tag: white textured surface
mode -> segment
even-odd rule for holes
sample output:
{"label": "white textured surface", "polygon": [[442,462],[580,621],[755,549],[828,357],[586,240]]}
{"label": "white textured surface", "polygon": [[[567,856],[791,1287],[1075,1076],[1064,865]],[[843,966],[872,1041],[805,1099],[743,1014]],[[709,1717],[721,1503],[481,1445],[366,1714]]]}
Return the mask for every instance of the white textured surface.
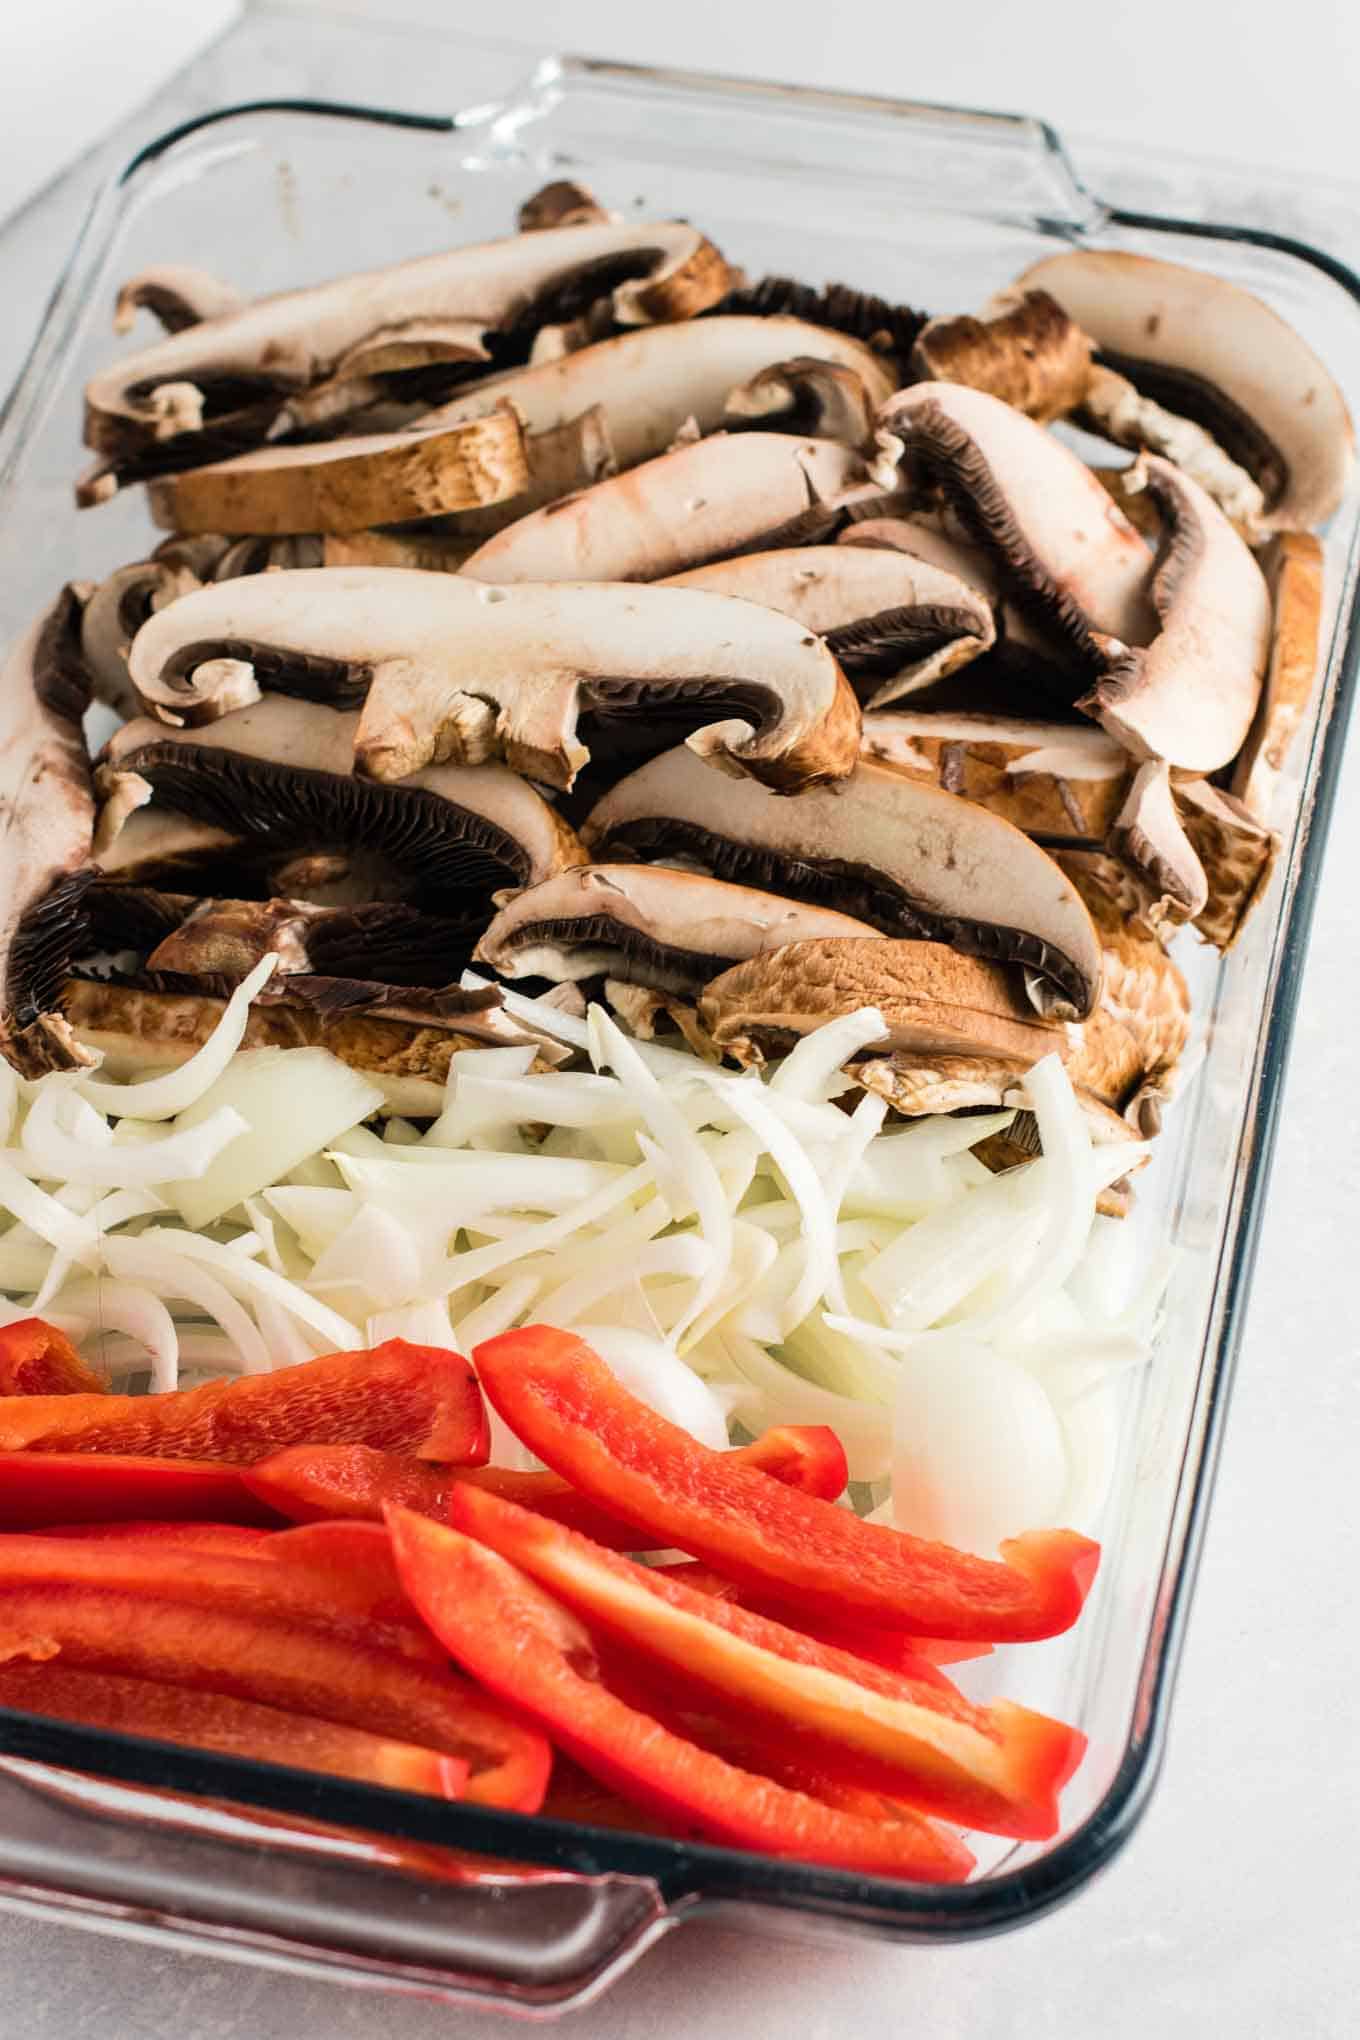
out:
{"label": "white textured surface", "polygon": [[[1161,1786],[1139,1834],[1106,1875],[1065,1909],[1019,1934],[967,1949],[810,1948],[691,1927],[678,1933],[596,2007],[566,2026],[595,2040],[765,2040],[915,2040],[1204,2040],[1339,2040],[1358,2031],[1360,1863],[1354,1836],[1360,1804],[1360,1630],[1351,1587],[1360,1565],[1353,1285],[1360,1217],[1351,1038],[1360,987],[1351,886],[1360,864],[1360,759],[1354,757],[1330,841],[1247,1334]],[[1295,0],[1283,34],[1277,15],[1243,4],[1227,32],[1220,13],[1153,1],[1134,11],[1049,0],[1043,20],[1002,0],[979,0],[968,10],[842,5],[833,31],[831,10],[697,4],[666,11],[575,0],[570,40],[590,51],[1041,111],[1081,131],[1313,170],[1320,179],[1354,173],[1352,96],[1360,67],[1360,17],[1318,0]],[[39,2040],[419,2040],[445,2032],[470,2040],[508,2030],[499,2019],[351,1992],[0,1918],[0,2036]],[[0,389],[37,317],[80,206],[74,194],[25,223],[5,282]],[[540,6],[502,0],[485,25],[536,50],[546,31]],[[373,78],[370,97],[405,102],[408,80]],[[422,18],[419,0],[384,8],[369,11]],[[450,18],[430,0],[425,21]]]}

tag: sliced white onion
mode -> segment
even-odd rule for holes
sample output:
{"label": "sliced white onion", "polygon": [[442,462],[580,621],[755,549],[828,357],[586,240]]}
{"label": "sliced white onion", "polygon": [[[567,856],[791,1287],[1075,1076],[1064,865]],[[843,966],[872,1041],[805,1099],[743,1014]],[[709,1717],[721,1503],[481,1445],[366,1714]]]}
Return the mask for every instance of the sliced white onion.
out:
{"label": "sliced white onion", "polygon": [[162,1300],[148,1287],[101,1277],[97,1282],[74,1285],[63,1297],[66,1307],[90,1313],[102,1331],[119,1332],[135,1342],[150,1370],[150,1386],[153,1392],[167,1392],[177,1388],[180,1351],[179,1337],[172,1316]]}
{"label": "sliced white onion", "polygon": [[103,1244],[104,1259],[111,1274],[132,1285],[148,1287],[161,1297],[178,1297],[190,1303],[219,1325],[240,1357],[242,1371],[253,1373],[270,1371],[270,1353],[254,1321],[228,1288],[205,1268],[192,1262],[159,1232],[135,1238],[120,1236],[106,1238]]}
{"label": "sliced white onion", "polygon": [[1058,1523],[1068,1486],[1067,1450],[1061,1423],[1040,1384],[1019,1364],[994,1348],[969,1340],[925,1340],[901,1361],[894,1417],[892,1510],[899,1529],[985,1556],[994,1557],[1002,1540]]}
{"label": "sliced white onion", "polygon": [[[135,1243],[139,1248],[150,1238],[175,1260],[186,1260],[215,1272],[229,1289],[270,1299],[318,1333],[333,1350],[355,1350],[363,1343],[353,1323],[311,1297],[304,1288],[202,1236],[175,1228],[161,1227]],[[119,1241],[106,1241],[106,1252]]]}
{"label": "sliced white onion", "polygon": [[314,1287],[335,1280],[347,1280],[366,1292],[373,1307],[384,1309],[412,1303],[419,1295],[421,1283],[421,1255],[410,1231],[388,1212],[373,1204],[363,1204],[314,1264],[308,1282]]}
{"label": "sliced white onion", "polygon": [[87,1269],[94,1270],[99,1265],[99,1241],[97,1228],[89,1218],[73,1214],[54,1197],[29,1180],[8,1160],[0,1159],[0,1205],[52,1248]]}
{"label": "sliced white onion", "polygon": [[79,1086],[83,1096],[96,1109],[112,1116],[156,1120],[171,1119],[197,1102],[226,1069],[239,1048],[248,1026],[250,1003],[272,975],[279,959],[275,954],[267,955],[233,991],[213,1032],[199,1050],[176,1070],[137,1083],[119,1084],[84,1078]]}
{"label": "sliced white onion", "polygon": [[96,1144],[84,1133],[68,1133],[60,1126],[60,1094],[43,1091],[30,1108],[23,1128],[22,1149],[37,1174],[48,1180],[111,1189],[130,1189],[202,1177],[228,1145],[247,1129],[247,1121],[228,1105],[216,1110],[196,1125],[129,1148],[112,1144]]}
{"label": "sliced white onion", "polygon": [[807,1381],[772,1357],[761,1344],[726,1329],[715,1337],[731,1363],[733,1371],[751,1385],[750,1401],[738,1404],[733,1413],[756,1433],[779,1422],[833,1427],[846,1452],[851,1479],[876,1480],[889,1473],[892,1456],[892,1413],[889,1407],[838,1396]]}
{"label": "sliced white onion", "polygon": [[649,1243],[624,1258],[616,1253],[611,1264],[598,1264],[586,1274],[579,1274],[543,1296],[536,1309],[539,1322],[571,1327],[606,1298],[635,1281],[668,1276],[699,1282],[709,1271],[713,1254],[705,1242],[694,1235],[678,1235]]}

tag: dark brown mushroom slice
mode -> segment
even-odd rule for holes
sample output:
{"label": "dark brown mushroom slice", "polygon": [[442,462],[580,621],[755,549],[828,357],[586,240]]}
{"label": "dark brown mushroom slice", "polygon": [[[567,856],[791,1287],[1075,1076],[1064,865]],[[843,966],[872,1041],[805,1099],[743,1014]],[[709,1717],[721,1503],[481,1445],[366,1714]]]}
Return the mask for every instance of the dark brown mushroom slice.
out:
{"label": "dark brown mushroom slice", "polygon": [[491,586],[460,576],[358,568],[278,573],[198,591],[149,621],[134,643],[130,667],[139,692],[159,713],[197,724],[215,715],[224,688],[239,702],[247,675],[273,699],[280,690],[338,704],[364,702],[354,737],[356,770],[387,782],[408,781],[437,758],[478,762],[499,756],[542,783],[568,788],[588,753],[576,734],[579,710],[645,719],[683,712],[704,755],[788,790],[845,774],[854,764],[859,732],[859,707],[833,656],[793,620],[728,598],[689,590],[573,584]]}
{"label": "dark brown mushroom slice", "polygon": [[1041,843],[1103,843],[1123,804],[1135,765],[1126,752],[1103,731],[1088,724],[1054,724],[1010,718],[898,709],[865,717],[861,743],[862,756],[878,765],[931,781],[998,814]]}
{"label": "dark brown mushroom slice", "polygon": [[1099,994],[1099,945],[1080,897],[1040,847],[999,817],[927,782],[863,762],[840,791],[813,789],[793,801],[780,800],[760,787],[709,779],[684,747],[646,764],[607,794],[584,824],[582,835],[596,858],[675,862],[807,903],[832,906],[898,938],[926,939],[1026,971],[1038,1007],[1088,1014]]}
{"label": "dark brown mushroom slice", "polygon": [[138,310],[149,310],[167,333],[174,334],[209,320],[224,317],[244,309],[247,298],[234,286],[201,269],[185,265],[154,265],[125,281],[118,291],[113,320],[114,333],[122,334],[132,330]]}
{"label": "dark brown mushroom slice", "polygon": [[0,672],[0,784],[4,826],[0,837],[0,1053],[26,1077],[89,1063],[59,1009],[59,990],[80,925],[79,903],[93,876],[90,860],[94,821],[94,796],[82,722],[91,694],[79,640],[81,603],[69,586],[19,640]]}
{"label": "dark brown mushroom slice", "polygon": [[482,909],[496,890],[546,877],[584,856],[574,834],[538,793],[502,766],[430,767],[397,787],[363,780],[352,769],[357,716],[280,696],[272,696],[202,729],[175,729],[144,718],[115,733],[101,761],[115,773],[131,773],[150,784],[154,806],[259,845],[276,867],[289,855],[332,851],[388,872],[411,903],[461,917]]}
{"label": "dark brown mushroom slice", "polygon": [[555,982],[575,982],[601,976],[691,998],[736,960],[800,940],[870,938],[874,930],[847,915],[686,872],[633,865],[592,864],[578,867],[519,894],[503,905],[479,942],[476,958],[507,978],[543,977]]}
{"label": "dark brown mushroom slice", "polygon": [[520,205],[517,216],[518,230],[523,233],[583,224],[609,224],[617,218],[601,205],[588,188],[572,179],[557,179],[545,184]]}
{"label": "dark brown mushroom slice", "polygon": [[1350,411],[1336,383],[1314,351],[1286,321],[1254,295],[1212,272],[1124,251],[1076,250],[1042,259],[1018,279],[1015,288],[1047,290],[1094,339],[1105,364],[1163,407],[1203,427],[1262,490],[1267,528],[1316,526],[1332,514],[1349,482],[1355,452]]}
{"label": "dark brown mushroom slice", "polygon": [[1072,412],[1083,401],[1089,382],[1092,341],[1053,298],[1040,289],[1024,292],[1017,302],[985,320],[968,315],[930,320],[917,336],[908,365],[913,376],[921,380],[955,382],[986,391],[1043,424]]}
{"label": "dark brown mushroom slice", "polygon": [[1008,594],[1026,609],[1044,633],[1070,648],[1071,660],[1094,677],[1108,663],[1101,639],[1113,637],[1126,645],[1145,645],[1156,632],[1157,618],[1149,598],[1154,556],[1084,464],[1050,433],[997,398],[953,383],[922,383],[893,397],[880,416],[886,447],[898,445],[903,476],[937,490],[976,543],[991,555]]}
{"label": "dark brown mushroom slice", "polygon": [[722,297],[733,276],[715,248],[694,229],[676,222],[571,225],[463,248],[267,298],[177,332],[95,375],[86,388],[86,441],[105,461],[104,477],[87,499],[97,500],[128,480],[192,467],[264,443],[290,401],[338,384],[335,408],[342,415],[347,391],[357,404],[371,399],[374,377],[403,378],[436,370],[444,379],[488,358],[493,340],[521,331],[526,348],[535,326],[609,295],[619,322],[629,326],[686,318]]}

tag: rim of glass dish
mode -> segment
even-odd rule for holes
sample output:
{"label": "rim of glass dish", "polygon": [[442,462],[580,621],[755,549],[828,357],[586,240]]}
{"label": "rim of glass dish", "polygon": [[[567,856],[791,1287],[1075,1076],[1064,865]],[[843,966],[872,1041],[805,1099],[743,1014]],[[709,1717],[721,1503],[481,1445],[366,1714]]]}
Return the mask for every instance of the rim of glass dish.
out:
{"label": "rim of glass dish", "polygon": [[[1354,586],[1340,622],[1344,635],[1304,776],[1286,887],[1271,948],[1255,1075],[1244,1104],[1249,1153],[1238,1161],[1229,1190],[1230,1221],[1211,1303],[1222,1329],[1201,1350],[1193,1418],[1204,1413],[1198,1459],[1182,1461],[1167,1536],[1159,1611],[1144,1651],[1129,1742],[1104,1796],[1083,1824],[1039,1859],[969,1884],[936,1887],[836,1870],[753,1852],[659,1838],[424,1798],[418,1795],[74,1725],[0,1707],[0,1753],[152,1790],[226,1801],[596,1877],[646,1880],[669,1908],[735,1900],[841,1918],[907,1941],[961,1941],[1019,1926],[1062,1903],[1109,1863],[1135,1830],[1154,1789],[1164,1753],[1168,1712],[1196,1579],[1259,1237],[1300,984],[1360,664],[1360,586]],[[1034,133],[1068,180],[1074,197],[1096,202],[1100,226],[1261,247],[1323,272],[1360,307],[1360,276],[1335,256],[1291,235],[1105,205],[1076,176],[1057,131],[1037,117],[573,57],[553,57],[538,66],[531,82],[608,75],[915,118],[984,122]],[[103,242],[105,226],[137,173],[208,128],[261,114],[353,121],[447,135],[481,125],[500,106],[441,116],[351,102],[289,96],[231,103],[178,123],[149,140],[100,188],[0,418],[0,496],[11,482],[22,422],[34,405],[34,381],[64,347],[83,276]]]}

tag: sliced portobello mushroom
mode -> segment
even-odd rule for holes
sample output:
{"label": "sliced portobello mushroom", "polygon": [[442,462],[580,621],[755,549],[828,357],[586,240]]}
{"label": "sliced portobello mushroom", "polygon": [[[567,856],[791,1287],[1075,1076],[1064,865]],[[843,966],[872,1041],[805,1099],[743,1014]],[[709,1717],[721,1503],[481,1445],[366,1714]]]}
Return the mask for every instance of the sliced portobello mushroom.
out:
{"label": "sliced portobello mushroom", "polygon": [[591,191],[574,180],[563,179],[550,181],[520,205],[517,215],[517,227],[521,233],[585,224],[614,224],[619,216],[602,207]]}
{"label": "sliced portobello mushroom", "polygon": [[[854,339],[789,318],[716,317],[642,328],[585,347],[560,358],[489,377],[468,388],[422,420],[422,429],[478,421],[508,404],[529,436],[558,430],[586,411],[599,408],[618,467],[624,470],[664,453],[690,418],[704,435],[719,429],[730,416],[758,416],[809,436],[823,436],[822,427],[832,396],[815,372],[822,367],[842,368],[857,379],[873,412],[890,396],[897,383],[880,356]],[[752,391],[753,380],[778,367],[788,371],[782,380]],[[745,390],[734,410],[728,407]]]}
{"label": "sliced portobello mushroom", "polygon": [[1209,878],[1181,818],[1166,760],[1154,758],[1140,764],[1129,781],[1123,803],[1108,832],[1108,846],[1139,875],[1149,894],[1145,917],[1155,926],[1194,920],[1205,912],[1209,902]]}
{"label": "sliced portobello mushroom", "polygon": [[594,857],[668,862],[680,859],[717,877],[849,913],[889,935],[933,941],[965,955],[1021,967],[1039,1011],[1087,1015],[1099,997],[1100,947],[1080,897],[1042,849],[1005,821],[959,796],[871,763],[862,763],[841,789],[813,789],[790,803],[753,784],[731,784],[707,775],[683,746],[645,765],[614,788],[594,809],[581,831]]}
{"label": "sliced portobello mushroom", "polygon": [[0,672],[0,800],[3,804],[0,862],[0,1052],[23,1076],[36,1077],[47,1071],[87,1066],[92,1058],[79,1044],[59,1007],[60,986],[80,924],[79,903],[92,878],[89,861],[94,827],[94,794],[82,723],[91,693],[78,638],[82,604],[69,586],[19,640]]}
{"label": "sliced portobello mushroom", "polygon": [[383,780],[407,780],[436,760],[479,762],[497,757],[544,783],[567,788],[589,754],[575,732],[581,706],[614,717],[685,713],[697,727],[691,741],[706,757],[790,791],[851,770],[859,739],[859,707],[832,654],[791,619],[716,595],[687,590],[584,585],[498,587],[464,578],[377,568],[284,572],[195,592],[148,622],[134,643],[130,668],[140,696],[158,713],[195,725],[217,714],[225,690],[235,703],[253,686],[364,709],[354,732],[356,770]]}
{"label": "sliced portobello mushroom", "polygon": [[148,494],[153,519],[162,528],[182,533],[305,534],[355,531],[382,524],[430,519],[479,506],[509,501],[523,494],[530,479],[522,430],[513,412],[503,409],[466,423],[340,439],[318,444],[270,445],[233,458],[151,480]]}
{"label": "sliced portobello mushroom", "polygon": [[1125,487],[1147,486],[1167,523],[1167,539],[1152,582],[1152,598],[1161,626],[1150,642],[1113,646],[1104,672],[1080,704],[1137,758],[1166,759],[1174,766],[1196,773],[1213,772],[1236,757],[1256,713],[1270,645],[1270,599],[1261,569],[1222,511],[1196,482],[1162,458],[1144,454],[1131,472]]}
{"label": "sliced portobello mushroom", "polygon": [[701,589],[746,600],[790,616],[823,639],[867,707],[892,702],[960,669],[995,643],[995,625],[989,602],[955,575],[900,551],[841,546],[785,549],[745,555],[672,576],[665,585]]}
{"label": "sliced portobello mushroom", "polygon": [[1098,673],[1106,662],[1096,632],[1133,645],[1146,644],[1157,628],[1149,594],[1153,559],[1148,547],[1081,461],[1046,430],[996,397],[954,383],[919,383],[897,394],[879,416],[886,450],[899,447],[903,479],[935,490],[960,520],[970,537],[992,557],[1006,590],[1045,633],[1063,643],[1084,670]]}
{"label": "sliced portobello mushroom", "polygon": [[1271,641],[1265,680],[1257,712],[1232,771],[1231,792],[1259,822],[1268,819],[1277,785],[1298,728],[1310,701],[1318,670],[1324,591],[1324,559],[1320,543],[1311,533],[1283,531],[1276,534],[1259,557],[1272,605]]}
{"label": "sliced portobello mushroom", "polygon": [[897,711],[865,716],[860,749],[864,759],[927,780],[1003,816],[1007,821],[1043,842],[1102,843],[1121,808],[1134,767],[1124,749],[1098,727],[993,717]]}
{"label": "sliced portobello mushroom", "polygon": [[86,443],[104,458],[101,475],[84,490],[85,500],[100,500],[128,480],[201,464],[264,443],[290,404],[336,385],[334,413],[372,398],[373,378],[486,361],[493,340],[609,294],[618,323],[629,327],[687,318],[721,298],[733,279],[719,252],[695,229],[682,223],[591,223],[457,249],[266,298],[179,331],[98,373],[86,386]]}
{"label": "sliced portobello mushroom", "polygon": [[[698,1002],[698,1019],[718,1048],[746,1063],[784,1054],[807,1033],[866,1004],[882,1012],[887,1030],[884,1043],[851,1065],[857,1080],[907,1114],[1025,1102],[1022,1077],[1043,1055],[1059,1054],[1083,1103],[1109,1135],[1111,1114],[1127,1120],[1117,1131],[1148,1137],[1155,1131],[1149,1083],[1163,1096],[1170,1066],[1183,1043],[1187,1009],[1182,980],[1155,940],[1144,938],[1146,954],[1128,962],[1116,1005],[1101,1004],[1083,1025],[1046,1025],[1027,1009],[1011,975],[996,965],[962,955],[936,942],[802,942],[737,966],[709,984]],[[1116,975],[1125,966],[1112,954]]]}
{"label": "sliced portobello mushroom", "polygon": [[1279,849],[1279,839],[1238,797],[1201,779],[1181,781],[1173,785],[1173,796],[1184,833],[1207,878],[1207,900],[1193,922],[1202,937],[1224,953],[1232,947],[1269,882]]}
{"label": "sliced portobello mushroom", "polygon": [[153,805],[259,845],[277,868],[288,857],[338,852],[351,866],[363,865],[373,897],[403,896],[431,911],[478,912],[502,886],[533,884],[584,857],[574,834],[542,797],[514,773],[499,765],[428,767],[397,788],[363,780],[352,769],[358,716],[273,694],[230,716],[198,729],[175,728],[144,718],[116,731],[100,760],[113,776],[102,783],[116,796],[116,775],[131,774],[150,785]]}
{"label": "sliced portobello mushroom", "polygon": [[627,864],[589,864],[524,891],[503,905],[478,944],[476,958],[507,978],[538,977],[566,983],[602,976],[691,998],[735,961],[806,939],[872,938],[874,929],[850,916],[689,872]]}
{"label": "sliced portobello mushroom", "polygon": [[1089,381],[1093,343],[1088,336],[1044,290],[1029,290],[994,316],[984,319],[968,315],[930,320],[919,333],[908,363],[913,379],[957,383],[986,391],[1042,424],[1067,415],[1083,401]]}
{"label": "sliced portobello mushroom", "polygon": [[771,432],[719,433],[673,450],[511,523],[477,550],[461,571],[470,578],[501,584],[529,580],[654,581],[735,553],[818,541],[831,535],[843,520],[844,503],[875,488],[859,455],[835,442]]}
{"label": "sliced portobello mushroom", "polygon": [[1344,397],[1320,360],[1290,325],[1254,295],[1206,271],[1124,251],[1072,251],[1041,260],[1016,280],[1016,290],[1044,290],[1096,341],[1101,362],[1159,404],[1203,427],[1234,462],[1247,470],[1262,492],[1266,528],[1317,526],[1332,515],[1348,485],[1354,458],[1353,428]]}
{"label": "sliced portobello mushroom", "polygon": [[[243,1048],[320,1046],[373,1078],[383,1091],[387,1111],[432,1118],[442,1109],[450,1059],[459,1049],[533,1043],[546,1065],[557,1058],[531,1035],[495,1011],[413,1020],[367,1010],[340,1010],[267,991],[251,1005]],[[165,986],[69,977],[60,988],[64,1019],[88,1057],[102,1055],[109,1074],[130,1079],[181,1064],[201,1047],[221,1019],[227,988],[219,996],[181,983]]]}

